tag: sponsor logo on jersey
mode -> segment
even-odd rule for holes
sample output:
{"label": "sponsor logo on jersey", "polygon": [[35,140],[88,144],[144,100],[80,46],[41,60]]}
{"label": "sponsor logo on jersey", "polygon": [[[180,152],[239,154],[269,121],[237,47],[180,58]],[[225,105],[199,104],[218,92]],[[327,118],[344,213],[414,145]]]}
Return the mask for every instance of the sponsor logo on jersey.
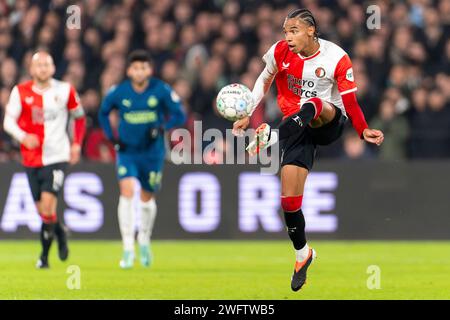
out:
{"label": "sponsor logo on jersey", "polygon": [[291,63],[288,63],[282,62],[282,69],[284,70],[289,68],[290,64]]}
{"label": "sponsor logo on jersey", "polygon": [[44,120],[45,122],[57,120],[58,118],[59,113],[58,111],[46,110],[44,112]]}
{"label": "sponsor logo on jersey", "polygon": [[326,74],[325,69],[321,67],[317,67],[319,68],[316,68],[315,73],[315,75],[319,78],[323,78]]}
{"label": "sponsor logo on jersey", "polygon": [[157,113],[154,111],[137,111],[133,112],[128,112],[123,114],[124,119],[127,123],[134,124],[146,124],[157,121],[158,117],[157,118]]}
{"label": "sponsor logo on jersey", "polygon": [[44,122],[44,113],[43,109],[36,106],[33,106],[31,109],[31,113],[32,123],[35,124],[43,124]]}
{"label": "sponsor logo on jersey", "polygon": [[346,73],[346,79],[349,81],[354,82],[353,69],[351,68],[349,68]]}
{"label": "sponsor logo on jersey", "polygon": [[309,98],[316,97],[318,94],[316,90],[314,90],[316,86],[316,84],[313,80],[305,79],[301,79],[294,76],[290,74],[289,73],[287,77],[288,85],[288,89],[294,93],[296,95],[303,97]]}
{"label": "sponsor logo on jersey", "polygon": [[157,106],[158,104],[158,99],[154,96],[153,95],[149,97],[147,101],[147,105],[151,108],[153,108]]}

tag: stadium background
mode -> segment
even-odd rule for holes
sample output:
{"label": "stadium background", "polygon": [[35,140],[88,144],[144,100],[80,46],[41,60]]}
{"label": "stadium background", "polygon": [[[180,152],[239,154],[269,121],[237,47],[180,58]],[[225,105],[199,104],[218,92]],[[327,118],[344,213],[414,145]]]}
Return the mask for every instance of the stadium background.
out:
{"label": "stadium background", "polygon": [[[300,6],[310,8],[318,21],[320,36],[341,45],[351,56],[358,88],[357,95],[370,126],[384,130],[386,142],[378,149],[361,142],[350,125],[339,142],[319,150],[315,176],[308,180],[305,201],[307,220],[311,227],[308,233],[311,239],[382,239],[425,240],[450,239],[450,224],[448,186],[450,167],[450,78],[450,42],[449,38],[450,4],[449,0],[371,1],[333,0],[313,1],[203,1],[199,0],[179,1],[168,0],[148,1],[64,1],[0,0],[0,121],[12,87],[17,83],[28,79],[28,67],[31,55],[38,48],[48,49],[54,58],[57,69],[55,77],[71,82],[78,90],[88,118],[88,128],[81,164],[71,168],[62,194],[59,213],[72,230],[72,239],[119,239],[116,211],[118,192],[115,177],[113,148],[99,128],[97,113],[101,100],[108,88],[123,78],[127,53],[140,47],[149,50],[155,62],[155,75],[172,85],[181,97],[188,115],[187,130],[194,131],[194,121],[201,120],[203,129],[217,128],[223,132],[232,125],[218,116],[214,107],[215,96],[223,85],[238,81],[252,87],[263,66],[261,56],[276,41],[282,38],[282,22],[289,11]],[[280,220],[276,180],[260,181],[250,174],[257,172],[258,166],[219,165],[217,153],[206,156],[210,164],[174,166],[168,160],[164,174],[162,191],[158,198],[159,212],[155,228],[155,239],[258,239],[257,245],[267,243],[272,239],[281,239],[287,257],[291,257],[289,244]],[[34,210],[21,167],[18,146],[0,127],[0,239],[37,239],[38,217]],[[354,261],[357,266],[366,250],[374,250],[372,256],[381,257],[389,247],[396,258],[388,255],[391,269],[402,272],[402,263],[423,265],[427,259],[435,269],[437,277],[429,281],[434,287],[411,290],[408,297],[448,298],[449,279],[440,277],[448,271],[448,254],[432,261],[440,252],[386,241],[377,250],[364,243]],[[255,127],[263,121],[276,125],[281,116],[276,103],[276,91],[273,87],[253,116],[250,126]],[[34,258],[32,243],[3,241],[0,267],[5,271],[8,252],[22,252],[18,260]],[[66,8],[73,4],[79,6],[81,14],[81,29],[68,29]],[[370,31],[366,25],[368,5],[377,5],[381,14],[381,27]],[[343,250],[338,241],[318,242],[317,246],[330,256]],[[407,259],[425,250],[434,256],[418,261]],[[395,290],[386,296],[369,296],[369,298],[404,297]],[[228,147],[225,141],[215,141],[217,147],[225,153]],[[311,291],[311,298],[328,297],[323,292]],[[156,248],[163,261],[166,243]],[[352,297],[352,294],[336,296],[331,289],[328,298]],[[187,244],[179,241],[167,246],[172,249]],[[358,246],[360,242],[344,242],[343,247]],[[220,246],[225,252],[234,242],[226,242]],[[243,295],[248,298],[281,297],[273,296]],[[243,297],[229,292],[228,298]],[[444,252],[449,242],[442,242]],[[83,243],[74,245],[77,251]]]}

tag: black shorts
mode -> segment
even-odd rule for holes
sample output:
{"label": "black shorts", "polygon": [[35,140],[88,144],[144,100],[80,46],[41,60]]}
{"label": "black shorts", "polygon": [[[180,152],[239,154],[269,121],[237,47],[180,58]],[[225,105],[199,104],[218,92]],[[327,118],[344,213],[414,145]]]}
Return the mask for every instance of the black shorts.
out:
{"label": "black shorts", "polygon": [[308,125],[305,130],[299,134],[290,137],[280,142],[281,150],[281,166],[290,164],[306,168],[309,172],[312,168],[316,154],[317,145],[328,145],[335,141],[342,135],[347,117],[343,115],[341,109],[336,107],[336,115],[332,121],[318,128],[312,128]]}
{"label": "black shorts", "polygon": [[41,197],[41,194],[43,191],[52,193],[57,197],[63,185],[66,170],[67,166],[67,162],[62,162],[40,167],[25,167],[25,169],[28,179],[33,198],[35,202],[39,201]]}

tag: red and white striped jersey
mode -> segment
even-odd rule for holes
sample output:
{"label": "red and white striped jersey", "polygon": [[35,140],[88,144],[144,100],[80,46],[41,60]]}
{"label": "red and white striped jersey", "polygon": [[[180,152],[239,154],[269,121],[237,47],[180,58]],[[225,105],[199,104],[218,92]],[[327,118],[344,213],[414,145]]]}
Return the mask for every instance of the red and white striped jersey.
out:
{"label": "red and white striped jersey", "polygon": [[68,132],[69,111],[73,114],[83,113],[78,96],[74,88],[69,83],[52,79],[49,87],[42,90],[33,85],[33,81],[29,81],[16,85],[12,90],[9,101],[6,107],[5,120],[4,122],[5,130],[17,140],[21,142],[27,133],[39,136],[40,146],[34,149],[28,149],[22,143],[21,150],[24,166],[31,167],[39,167],[61,162],[67,162],[70,158],[70,142]]}
{"label": "red and white striped jersey", "polygon": [[320,46],[317,52],[306,58],[289,50],[287,42],[284,40],[279,41],[272,46],[263,57],[269,72],[275,75],[275,79],[278,91],[278,103],[284,116],[288,116],[299,111],[299,104],[303,104],[308,98],[317,97],[332,103],[341,109],[345,115],[346,114],[341,95],[356,91],[357,89],[354,79],[351,61],[349,57],[344,50],[337,45],[329,41],[323,39],[319,39]]}

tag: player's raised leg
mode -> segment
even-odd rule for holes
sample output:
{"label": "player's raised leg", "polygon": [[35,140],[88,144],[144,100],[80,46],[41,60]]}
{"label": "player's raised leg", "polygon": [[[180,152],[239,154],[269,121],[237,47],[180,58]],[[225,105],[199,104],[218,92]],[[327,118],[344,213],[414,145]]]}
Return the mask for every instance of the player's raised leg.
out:
{"label": "player's raised leg", "polygon": [[264,123],[259,126],[256,130],[254,139],[250,143],[247,148],[250,155],[254,155],[267,148],[278,141],[280,141],[304,131],[307,125],[313,128],[322,126],[322,125],[331,121],[336,116],[336,110],[331,104],[319,98],[315,97],[306,101],[301,107],[299,112],[285,118],[280,124],[278,128],[278,135],[272,130],[268,124]]}
{"label": "player's raised leg", "polygon": [[284,165],[281,170],[281,178],[282,188],[281,205],[283,210],[288,233],[295,249],[296,260],[293,275],[291,281],[291,290],[298,291],[306,283],[306,275],[308,268],[315,257],[315,253],[313,249],[309,248],[306,240],[305,229],[305,219],[301,208],[302,204],[304,188],[308,171],[304,168],[293,165]]}
{"label": "player's raised leg", "polygon": [[301,105],[300,111],[284,119],[279,126],[279,139],[282,140],[304,131],[307,125],[309,125],[314,128],[319,127],[326,123],[330,122],[335,116],[336,112],[335,108],[329,103],[317,97],[309,99]]}
{"label": "player's raised leg", "polygon": [[120,180],[119,185],[120,191],[120,195],[118,207],[118,216],[119,226],[122,238],[123,246],[123,255],[119,266],[124,269],[132,268],[134,264],[134,251],[135,223],[133,199],[134,195],[134,186],[135,182],[132,177],[127,177]]}
{"label": "player's raised leg", "polygon": [[150,239],[152,232],[157,211],[156,201],[153,193],[143,189],[141,191],[141,219],[139,228],[138,239],[140,255],[140,259],[141,263],[144,267],[150,266],[152,262],[152,256],[150,243]]}

